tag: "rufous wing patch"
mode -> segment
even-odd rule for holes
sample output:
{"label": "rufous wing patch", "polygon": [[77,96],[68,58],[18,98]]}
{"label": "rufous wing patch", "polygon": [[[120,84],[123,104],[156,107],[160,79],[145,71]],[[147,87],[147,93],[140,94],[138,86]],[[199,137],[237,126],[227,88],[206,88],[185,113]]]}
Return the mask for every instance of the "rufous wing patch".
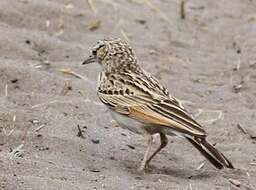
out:
{"label": "rufous wing patch", "polygon": [[158,113],[157,113],[150,109],[146,106],[133,106],[128,108],[130,112],[128,116],[132,118],[142,122],[146,124],[160,126],[158,127],[163,126],[168,127],[172,129],[183,133],[197,135],[202,136],[205,134],[196,130],[191,129],[191,128],[184,125],[166,117]]}

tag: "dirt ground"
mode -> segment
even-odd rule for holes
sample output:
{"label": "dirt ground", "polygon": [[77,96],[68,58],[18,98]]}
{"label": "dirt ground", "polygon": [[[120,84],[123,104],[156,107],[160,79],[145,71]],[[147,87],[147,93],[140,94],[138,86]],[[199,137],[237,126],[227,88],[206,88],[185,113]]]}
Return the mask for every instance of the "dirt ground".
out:
{"label": "dirt ground", "polygon": [[[89,1],[83,0],[0,0],[0,159],[0,190],[55,190],[59,189],[64,190],[104,189],[109,190],[129,189],[194,190],[234,190],[239,189],[256,190],[256,23],[256,1],[250,0],[187,0],[184,5],[184,15],[182,15],[181,1],[177,0],[93,0]],[[120,37],[129,41],[136,51],[139,60],[144,69],[152,73],[169,89],[172,94],[180,99],[188,110],[204,125],[209,135],[208,139],[231,160],[237,169],[216,170],[189,144],[182,139],[170,137],[169,144],[152,162],[145,175],[138,173],[137,169],[146,147],[145,139],[119,127],[114,127],[107,109],[98,100],[95,89],[96,80],[101,68],[96,64],[81,67],[81,62],[88,56],[90,47],[98,40],[105,37]],[[61,69],[67,69],[84,77],[83,79],[66,73]],[[159,140],[157,136],[154,144],[155,148]],[[79,135],[78,125],[84,136]]]}

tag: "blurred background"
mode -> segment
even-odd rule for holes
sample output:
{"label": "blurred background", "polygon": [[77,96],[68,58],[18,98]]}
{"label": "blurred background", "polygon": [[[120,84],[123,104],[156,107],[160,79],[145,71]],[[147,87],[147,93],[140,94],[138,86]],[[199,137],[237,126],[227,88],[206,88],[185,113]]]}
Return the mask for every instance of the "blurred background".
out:
{"label": "blurred background", "polygon": [[[17,189],[53,190],[58,189],[163,189],[188,189],[192,190],[219,189],[242,189],[251,190],[256,189],[256,111],[256,0],[221,0],[217,1],[205,0],[62,0],[0,0],[0,155],[0,189],[6,190]],[[215,144],[233,163],[237,169],[233,171],[227,170],[217,171],[193,148],[182,140],[170,137],[170,143],[153,161],[146,174],[142,175],[136,172],[146,146],[143,138],[118,127],[114,127],[107,109],[98,100],[95,89],[97,76],[102,69],[96,64],[80,66],[87,57],[90,49],[97,41],[107,37],[119,37],[129,42],[134,49],[142,67],[155,76],[167,87],[172,94],[182,101],[187,110],[204,125],[209,135],[209,141]],[[156,136],[154,147],[159,143]]]}

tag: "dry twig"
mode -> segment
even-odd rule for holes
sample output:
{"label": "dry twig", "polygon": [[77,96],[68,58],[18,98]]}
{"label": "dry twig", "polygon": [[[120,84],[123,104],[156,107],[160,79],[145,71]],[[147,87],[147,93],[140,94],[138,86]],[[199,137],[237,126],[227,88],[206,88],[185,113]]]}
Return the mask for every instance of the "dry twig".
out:
{"label": "dry twig", "polygon": [[244,128],[239,124],[237,124],[237,128],[240,130],[241,130],[242,133],[247,134],[247,132],[245,128]]}
{"label": "dry twig", "polygon": [[180,9],[181,19],[185,19],[186,16],[185,11],[185,2],[186,1],[182,0],[180,5]]}
{"label": "dry twig", "polygon": [[83,139],[85,139],[85,135],[84,137],[83,132],[81,129],[79,125],[77,125],[78,130],[77,137],[79,137]]}

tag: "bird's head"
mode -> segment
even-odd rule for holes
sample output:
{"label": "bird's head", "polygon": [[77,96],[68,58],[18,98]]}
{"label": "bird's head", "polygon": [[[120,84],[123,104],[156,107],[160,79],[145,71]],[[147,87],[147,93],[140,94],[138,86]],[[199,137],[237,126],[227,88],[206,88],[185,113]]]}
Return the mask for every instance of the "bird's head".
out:
{"label": "bird's head", "polygon": [[88,64],[93,62],[97,62],[105,68],[109,66],[116,67],[122,66],[128,64],[136,64],[136,59],[132,49],[127,42],[124,41],[119,38],[114,38],[116,39],[109,39],[99,40],[96,45],[95,45],[91,48],[91,52],[89,58],[85,60],[82,64]]}

